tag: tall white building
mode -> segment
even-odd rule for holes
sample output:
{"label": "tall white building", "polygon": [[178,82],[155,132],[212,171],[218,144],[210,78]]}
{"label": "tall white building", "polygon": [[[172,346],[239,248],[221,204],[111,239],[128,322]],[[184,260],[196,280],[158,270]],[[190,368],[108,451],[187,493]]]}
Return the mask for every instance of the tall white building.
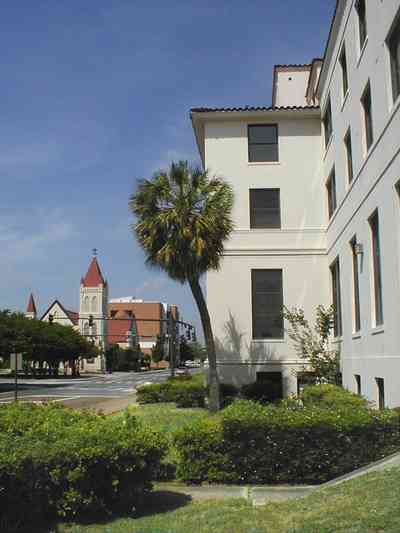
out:
{"label": "tall white building", "polygon": [[213,108],[193,108],[191,114],[196,139],[204,167],[230,181],[235,191],[234,219],[235,229],[226,247],[221,270],[207,275],[207,298],[216,337],[222,341],[227,335],[226,321],[233,319],[238,334],[228,349],[220,350],[218,367],[222,381],[240,384],[257,380],[273,382],[279,394],[297,392],[302,365],[297,359],[281,318],[282,306],[303,308],[311,320],[317,305],[335,303],[336,311],[334,343],[341,351],[344,386],[365,395],[379,406],[400,405],[400,331],[398,327],[400,292],[400,116],[400,0],[338,0],[324,57],[313,60],[310,65],[277,65],[274,71],[272,102],[271,107]]}

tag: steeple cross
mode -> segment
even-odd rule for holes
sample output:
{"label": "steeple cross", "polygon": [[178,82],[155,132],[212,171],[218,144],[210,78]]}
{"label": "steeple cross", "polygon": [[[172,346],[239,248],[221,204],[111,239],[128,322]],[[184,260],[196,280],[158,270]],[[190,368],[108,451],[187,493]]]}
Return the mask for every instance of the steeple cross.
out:
{"label": "steeple cross", "polygon": [[94,257],[97,256],[98,251],[97,248],[93,248],[92,253],[93,251],[93,255]]}

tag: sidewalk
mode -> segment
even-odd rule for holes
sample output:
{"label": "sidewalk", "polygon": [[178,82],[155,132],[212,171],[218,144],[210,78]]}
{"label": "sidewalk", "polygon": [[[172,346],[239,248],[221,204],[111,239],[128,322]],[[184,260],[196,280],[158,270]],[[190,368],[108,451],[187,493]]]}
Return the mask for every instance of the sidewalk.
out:
{"label": "sidewalk", "polygon": [[303,485],[294,486],[280,485],[263,486],[247,485],[243,486],[231,485],[213,485],[187,486],[181,483],[169,482],[161,482],[155,484],[155,490],[169,491],[186,495],[196,501],[213,500],[219,500],[237,498],[245,499],[250,502],[255,506],[264,505],[269,502],[286,501],[292,499],[304,498],[312,493],[344,482],[362,475],[396,466],[400,466],[400,453],[396,453],[386,458],[356,470],[350,473],[320,485],[311,486]]}
{"label": "sidewalk", "polygon": [[136,405],[136,394],[131,395],[123,398],[117,398],[107,399],[103,397],[99,398],[94,398],[88,397],[72,399],[63,401],[63,404],[74,409],[89,409],[98,413],[101,412],[108,415],[121,411],[131,405]]}

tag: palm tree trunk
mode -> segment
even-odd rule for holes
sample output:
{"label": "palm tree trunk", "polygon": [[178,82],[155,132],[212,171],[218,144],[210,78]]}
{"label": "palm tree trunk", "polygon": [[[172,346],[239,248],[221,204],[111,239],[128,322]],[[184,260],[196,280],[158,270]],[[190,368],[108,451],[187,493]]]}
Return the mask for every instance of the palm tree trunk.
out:
{"label": "palm tree trunk", "polygon": [[193,278],[188,281],[198,308],[202,323],[206,345],[209,363],[209,388],[210,392],[209,399],[209,408],[211,412],[217,412],[220,408],[220,393],[218,376],[217,372],[215,344],[208,310],[198,278]]}

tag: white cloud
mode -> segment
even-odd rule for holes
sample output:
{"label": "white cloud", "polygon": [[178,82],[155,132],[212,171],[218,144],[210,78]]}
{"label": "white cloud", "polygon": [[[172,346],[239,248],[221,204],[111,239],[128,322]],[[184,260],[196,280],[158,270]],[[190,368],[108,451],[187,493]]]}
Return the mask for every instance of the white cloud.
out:
{"label": "white cloud", "polygon": [[135,288],[135,294],[139,295],[143,295],[145,293],[149,293],[160,290],[160,289],[165,287],[167,284],[167,279],[166,279],[159,276],[146,280],[139,286]]}

